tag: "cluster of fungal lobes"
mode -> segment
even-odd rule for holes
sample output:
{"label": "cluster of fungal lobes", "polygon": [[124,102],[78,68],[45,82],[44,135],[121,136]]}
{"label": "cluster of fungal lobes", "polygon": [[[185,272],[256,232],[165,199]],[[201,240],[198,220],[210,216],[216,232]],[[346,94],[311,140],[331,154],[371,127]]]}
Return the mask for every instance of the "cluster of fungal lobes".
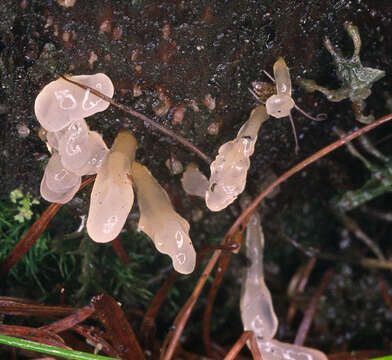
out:
{"label": "cluster of fungal lobes", "polygon": [[240,306],[241,316],[245,331],[253,331],[256,338],[257,344],[262,356],[266,360],[292,359],[295,360],[328,360],[325,354],[315,349],[291,344],[278,341],[274,337],[278,328],[278,321],[274,311],[271,295],[264,281],[263,266],[264,236],[261,225],[259,216],[256,212],[250,219],[246,228],[245,244],[247,257],[250,261],[250,265],[244,271],[244,279],[242,283]]}
{"label": "cluster of fungal lobes", "polygon": [[41,196],[51,202],[65,203],[71,200],[79,188],[82,175],[97,174],[91,195],[90,207],[87,222],[87,232],[94,241],[102,243],[114,240],[123,228],[134,201],[133,185],[136,189],[140,213],[139,229],[146,233],[153,241],[158,251],[171,257],[175,270],[184,274],[190,274],[195,266],[196,254],[189,236],[189,223],[175,212],[166,192],[153,177],[146,167],[134,161],[138,142],[129,131],[120,131],[109,151],[99,133],[90,131],[84,118],[104,110],[109,106],[108,102],[90,93],[90,88],[95,89],[111,98],[115,90],[109,78],[103,74],[75,76],[70,79],[89,87],[85,89],[72,84],[61,78],[45,86],[36,99],[35,112],[37,119],[47,132],[47,144],[52,153],[41,183]]}

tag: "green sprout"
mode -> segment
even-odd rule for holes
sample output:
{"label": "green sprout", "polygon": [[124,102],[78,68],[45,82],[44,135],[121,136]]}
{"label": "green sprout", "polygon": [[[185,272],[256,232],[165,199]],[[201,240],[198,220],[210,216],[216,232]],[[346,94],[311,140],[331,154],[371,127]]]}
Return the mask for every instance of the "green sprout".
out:
{"label": "green sprout", "polygon": [[11,202],[18,205],[17,207],[18,213],[14,216],[14,220],[18,221],[19,223],[23,223],[27,220],[31,220],[33,213],[31,209],[32,205],[39,204],[39,200],[35,198],[34,199],[30,193],[23,194],[21,190],[15,188],[10,194],[10,198]]}
{"label": "green sprout", "polygon": [[326,38],[324,44],[327,49],[333,58],[337,68],[336,73],[342,84],[341,88],[334,90],[330,90],[317,84],[314,80],[306,79],[301,79],[298,81],[299,85],[309,92],[319,91],[325,95],[330,102],[339,102],[347,98],[351,100],[356,120],[362,123],[367,124],[374,122],[374,116],[370,115],[366,116],[362,113],[366,105],[364,101],[371,93],[372,84],[385,76],[385,71],[362,66],[359,55],[361,47],[361,41],[358,28],[350,23],[346,24],[346,30],[353,42],[354,48],[354,52],[351,58],[347,58],[343,57],[339,50],[335,50],[330,40]]}

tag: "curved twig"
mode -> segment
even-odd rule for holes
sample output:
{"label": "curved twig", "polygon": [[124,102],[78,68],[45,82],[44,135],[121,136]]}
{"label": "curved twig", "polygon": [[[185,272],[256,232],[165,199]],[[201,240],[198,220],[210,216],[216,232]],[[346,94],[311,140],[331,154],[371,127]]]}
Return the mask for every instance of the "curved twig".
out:
{"label": "curved twig", "polygon": [[111,98],[96,90],[87,86],[72,80],[65,76],[60,76],[67,81],[84,89],[89,89],[91,93],[99,97],[125,112],[147,123],[166,135],[174,139],[190,150],[196,154],[208,164],[211,164],[211,159],[188,140],[181,136],[166,128],[160,124],[151,119],[144,115],[132,109],[125,105],[118,103]]}
{"label": "curved twig", "polygon": [[279,185],[298,172],[309,165],[343,145],[385,123],[392,120],[392,114],[388,114],[372,123],[361,128],[344,137],[325,147],[302,161],[282,175],[257,196],[255,200],[244,210],[231,227],[225,236],[225,243],[229,243],[235,232],[240,228],[246,226],[248,216],[252,214],[257,208],[260,202],[268,195]]}

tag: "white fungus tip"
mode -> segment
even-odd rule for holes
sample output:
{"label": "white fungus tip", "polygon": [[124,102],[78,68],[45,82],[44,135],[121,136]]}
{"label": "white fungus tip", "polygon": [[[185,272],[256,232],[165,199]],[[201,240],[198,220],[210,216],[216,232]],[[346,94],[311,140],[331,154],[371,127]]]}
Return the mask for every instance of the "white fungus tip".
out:
{"label": "white fungus tip", "polygon": [[54,203],[59,203],[64,204],[70,201],[74,196],[79,189],[81,184],[81,177],[79,177],[79,180],[74,186],[63,192],[56,192],[50,189],[47,184],[46,180],[46,176],[44,175],[41,182],[40,192],[42,197],[43,198],[48,201]]}
{"label": "white fungus tip", "polygon": [[[48,131],[58,131],[69,125],[72,121],[90,116],[98,112],[106,110],[110,104],[102,99],[90,93],[89,89],[84,89],[61,78],[59,78],[45,86],[37,96],[34,107],[36,116],[41,125]],[[112,97],[114,93],[114,87],[109,77],[102,73],[92,75],[71,76],[70,79],[99,91],[109,97]]]}

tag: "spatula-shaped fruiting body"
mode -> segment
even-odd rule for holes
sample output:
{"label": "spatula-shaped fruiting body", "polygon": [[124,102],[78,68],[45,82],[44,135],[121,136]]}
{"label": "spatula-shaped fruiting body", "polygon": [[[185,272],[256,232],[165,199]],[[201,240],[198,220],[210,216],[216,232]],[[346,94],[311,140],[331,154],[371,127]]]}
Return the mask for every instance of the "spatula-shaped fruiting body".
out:
{"label": "spatula-shaped fruiting body", "polygon": [[160,185],[145,166],[134,162],[132,169],[132,175],[136,189],[138,202],[140,213],[139,228],[151,238],[158,251],[171,257],[174,269],[178,272],[184,274],[189,274],[194,270],[196,259],[196,254],[189,236],[189,223],[176,212],[173,208],[171,202],[167,193]]}
{"label": "spatula-shaped fruiting body", "polygon": [[[38,120],[45,129],[49,131],[58,131],[64,128],[73,121],[90,116],[98,112],[105,111],[110,104],[102,99],[90,93],[89,89],[84,89],[67,81],[63,78],[59,78],[44,87],[35,100],[35,113]],[[71,76],[70,79],[94,89],[95,89],[109,97],[112,97],[114,93],[114,87],[109,77],[102,73],[92,75]]]}
{"label": "spatula-shaped fruiting body", "polygon": [[50,159],[45,169],[45,172],[41,182],[41,189],[40,187],[41,196],[47,201],[59,203],[65,203],[71,200],[79,188],[81,183],[81,176],[74,174],[63,167],[59,154],[55,152]]}
{"label": "spatula-shaped fruiting body", "polygon": [[311,348],[295,345],[278,341],[273,339],[266,341],[257,341],[258,346],[262,356],[263,360],[327,360],[327,356],[325,354],[318,350]]}
{"label": "spatula-shaped fruiting body", "polygon": [[264,281],[263,266],[264,236],[260,222],[259,214],[255,213],[250,219],[246,227],[246,236],[245,240],[246,254],[250,264],[244,271],[244,279],[242,283],[242,288],[240,305],[242,322],[245,330],[253,331],[257,340],[269,340],[273,338],[278,328],[278,321],[273,308],[271,295]]}
{"label": "spatula-shaped fruiting body", "polygon": [[272,96],[267,99],[266,104],[267,113],[272,116],[279,118],[289,116],[291,111],[295,104],[291,96],[291,81],[290,77],[289,70],[283,58],[281,56],[275,63],[273,67],[274,74],[276,85],[277,90],[277,94]]}
{"label": "spatula-shaped fruiting body", "polygon": [[102,243],[115,239],[122,229],[132,207],[134,199],[134,195],[129,174],[134,159],[137,146],[136,140],[129,131],[123,131],[118,134],[111,149],[98,172],[91,195],[89,213],[87,221],[87,230],[89,235],[94,241]]}
{"label": "spatula-shaped fruiting body", "polygon": [[74,196],[79,189],[81,184],[81,177],[79,177],[79,181],[72,187],[64,191],[57,192],[50,189],[47,184],[46,177],[45,175],[44,175],[41,182],[40,192],[42,197],[46,200],[53,203],[59,203],[64,204],[70,201]]}
{"label": "spatula-shaped fruiting body", "polygon": [[224,144],[219,148],[219,152],[216,158],[210,165],[211,175],[209,181],[209,187],[206,193],[206,203],[208,208],[213,211],[219,211],[231,204],[244,189],[246,184],[247,171],[250,165],[249,157],[253,154],[258,132],[261,125],[268,117],[265,107],[262,104],[253,110],[249,118],[240,129],[235,139]]}
{"label": "spatula-shaped fruiting body", "polygon": [[181,179],[181,182],[184,190],[187,194],[200,197],[204,199],[209,185],[209,181],[203,173],[202,174],[196,164],[190,163],[186,168]]}

